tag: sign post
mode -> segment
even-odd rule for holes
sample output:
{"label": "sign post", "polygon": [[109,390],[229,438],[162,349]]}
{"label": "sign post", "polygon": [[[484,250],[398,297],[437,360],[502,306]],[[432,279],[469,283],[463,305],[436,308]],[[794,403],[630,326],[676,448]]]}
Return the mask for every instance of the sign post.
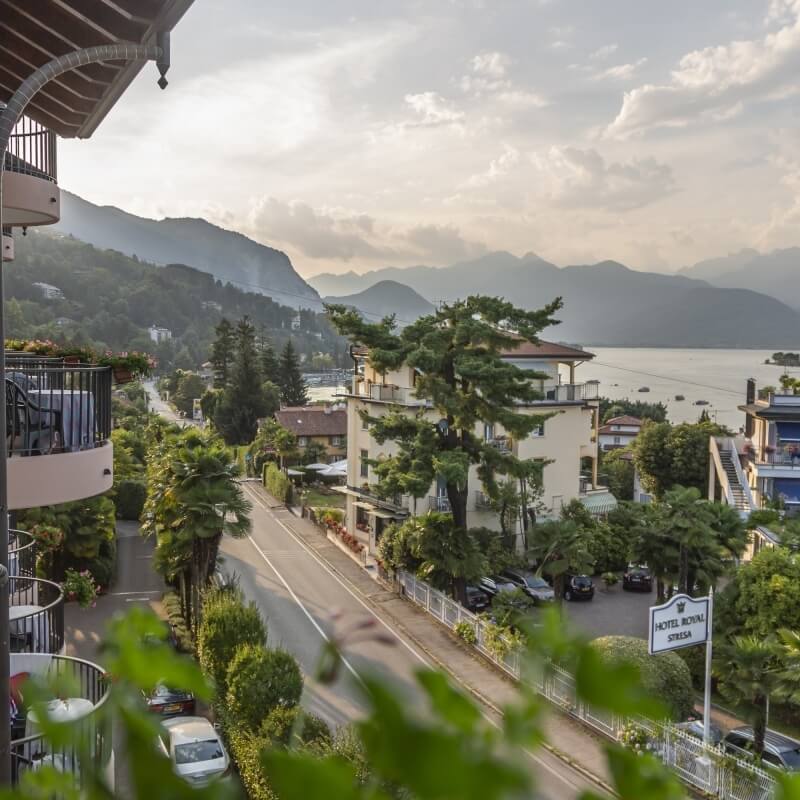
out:
{"label": "sign post", "polygon": [[713,586],[709,588],[708,605],[708,628],[706,644],[705,674],[704,693],[704,714],[703,741],[705,746],[709,747],[711,743],[710,736],[710,709],[711,687],[712,653],[713,597]]}

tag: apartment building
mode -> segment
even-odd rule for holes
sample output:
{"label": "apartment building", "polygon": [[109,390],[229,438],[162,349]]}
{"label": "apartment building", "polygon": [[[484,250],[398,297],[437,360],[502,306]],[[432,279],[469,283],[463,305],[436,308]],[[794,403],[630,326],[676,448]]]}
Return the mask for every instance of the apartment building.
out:
{"label": "apartment building", "polygon": [[[576,383],[576,370],[580,364],[594,357],[590,352],[545,341],[535,345],[525,342],[519,348],[503,353],[503,357],[522,369],[535,371],[546,375],[535,383],[541,399],[519,410],[525,413],[551,415],[531,436],[515,442],[498,426],[484,425],[475,433],[500,449],[508,450],[521,459],[539,459],[548,462],[543,471],[543,496],[544,516],[557,516],[563,505],[577,498],[595,514],[605,514],[616,506],[616,500],[597,480],[598,448],[597,442],[599,387],[596,382]],[[356,349],[353,353],[356,364],[351,391],[347,395],[347,485],[341,489],[346,495],[346,524],[349,531],[363,540],[373,553],[386,524],[430,510],[449,511],[449,504],[443,483],[433,484],[425,498],[397,497],[390,502],[376,497],[373,489],[376,479],[369,462],[396,454],[396,445],[388,441],[379,445],[372,437],[359,412],[365,411],[372,417],[382,416],[390,409],[405,409],[409,414],[424,413],[435,423],[439,415],[428,403],[414,395],[415,371],[409,366],[381,375],[370,365],[368,350]],[[468,525],[498,528],[497,515],[492,511],[474,467],[469,478]]]}
{"label": "apartment building", "polygon": [[[144,56],[157,60],[159,70],[153,69],[153,89],[160,72],[160,86],[169,65],[168,35],[190,6],[193,0],[116,0],[112,3],[71,0],[4,0],[0,54],[0,130],[12,132],[2,160],[2,262],[14,261],[14,235],[27,227],[54,224],[60,219],[60,193],[57,177],[57,137],[89,138],[146,63]],[[8,510],[12,511],[88,498],[111,489],[113,479],[111,395],[113,376],[110,368],[21,353],[7,353],[5,376]],[[97,759],[112,772],[113,756],[106,724],[92,729],[95,709],[103,702],[109,686],[103,668],[79,658],[65,658],[64,595],[60,585],[36,575],[36,541],[25,532],[9,531],[7,596],[11,657],[0,665],[0,688],[10,700],[10,762],[0,762],[0,780],[16,782],[24,770],[48,763],[79,778],[76,752],[43,742],[42,733],[33,719],[26,719],[21,697],[29,676],[58,674],[72,685],[71,694],[49,712],[65,720],[80,720],[88,739],[91,730]],[[21,118],[14,96],[33,72],[50,63],[47,80],[36,92],[23,91]],[[60,289],[44,283],[38,287],[46,298],[59,298]],[[103,51],[85,51],[100,46],[110,48]]]}
{"label": "apartment building", "polygon": [[628,415],[624,415],[608,419],[598,430],[600,450],[604,452],[629,446],[638,435],[643,424],[641,419]]}

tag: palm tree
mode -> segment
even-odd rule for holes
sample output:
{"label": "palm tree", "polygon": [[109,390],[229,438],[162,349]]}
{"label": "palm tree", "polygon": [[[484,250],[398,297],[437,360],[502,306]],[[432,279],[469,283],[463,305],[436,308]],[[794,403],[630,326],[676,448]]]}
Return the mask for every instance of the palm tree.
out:
{"label": "palm tree", "polygon": [[779,685],[777,666],[779,648],[774,640],[748,635],[735,637],[717,649],[717,670],[719,677],[719,688],[723,695],[735,705],[745,711],[753,727],[754,755],[760,759],[763,753],[767,716],[767,706],[769,697]]}
{"label": "palm tree", "polygon": [[535,525],[530,531],[528,556],[537,564],[537,574],[549,575],[552,579],[556,602],[560,604],[564,594],[564,582],[567,572],[584,573],[592,567],[592,560],[587,546],[586,533],[572,519],[558,521],[549,521]]}
{"label": "palm tree", "polygon": [[774,696],[794,704],[800,704],[800,632],[785,629],[778,630],[780,653],[780,666],[778,670]]}

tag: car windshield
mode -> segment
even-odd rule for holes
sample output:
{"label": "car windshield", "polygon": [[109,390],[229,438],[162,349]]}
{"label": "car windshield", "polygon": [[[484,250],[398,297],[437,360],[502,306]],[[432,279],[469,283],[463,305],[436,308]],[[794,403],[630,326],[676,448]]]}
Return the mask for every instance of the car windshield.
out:
{"label": "car windshield", "polygon": [[629,574],[636,576],[646,576],[649,574],[647,568],[632,568]]}
{"label": "car windshield", "polygon": [[789,750],[783,750],[780,752],[780,756],[786,765],[792,770],[800,769],[800,748]]}
{"label": "car windshield", "polygon": [[587,586],[591,585],[591,579],[587,576],[576,576],[574,580],[575,585],[580,586]]}
{"label": "car windshield", "polygon": [[550,589],[549,584],[541,577],[530,576],[525,578],[526,584],[529,588],[536,589]]}
{"label": "car windshield", "polygon": [[223,750],[218,740],[214,739],[176,745],[174,749],[174,759],[176,764],[193,764],[223,758]]}

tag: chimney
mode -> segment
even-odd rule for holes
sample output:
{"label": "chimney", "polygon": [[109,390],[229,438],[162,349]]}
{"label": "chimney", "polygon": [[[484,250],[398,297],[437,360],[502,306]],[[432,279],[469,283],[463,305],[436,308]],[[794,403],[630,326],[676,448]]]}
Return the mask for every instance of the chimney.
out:
{"label": "chimney", "polygon": [[[752,378],[748,378],[746,385],[746,402],[748,406],[756,402],[756,381]],[[744,433],[747,438],[752,438],[755,430],[755,420],[752,414],[747,411],[746,416]]]}

